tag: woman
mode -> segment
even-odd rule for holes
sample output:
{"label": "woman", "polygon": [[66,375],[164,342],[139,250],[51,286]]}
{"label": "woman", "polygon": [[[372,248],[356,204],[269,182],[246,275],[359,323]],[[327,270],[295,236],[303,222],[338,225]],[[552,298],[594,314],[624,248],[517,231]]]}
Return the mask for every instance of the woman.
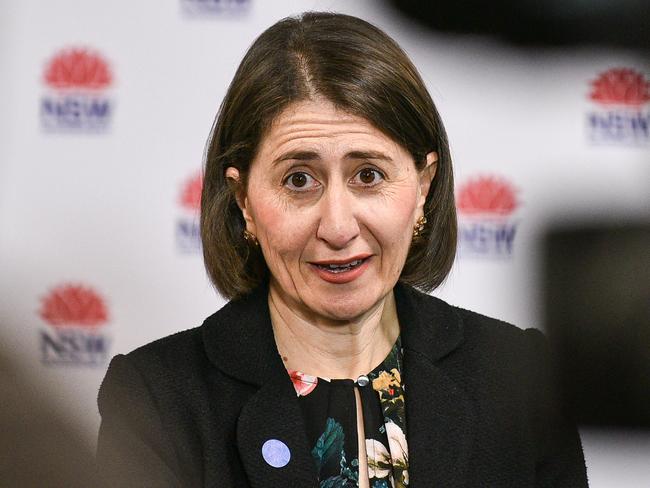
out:
{"label": "woman", "polygon": [[113,359],[99,393],[101,424],[98,453],[104,474],[118,486],[384,487],[393,486],[586,486],[584,460],[575,428],[567,423],[552,396],[542,335],[450,306],[426,294],[444,281],[454,258],[456,235],[451,159],[442,123],[420,76],[403,51],[385,33],[358,18],[332,13],[310,13],[278,22],[259,37],[243,59],[221,107],[209,142],[202,199],[201,225],[205,264],[214,285],[230,302],[201,325]]}

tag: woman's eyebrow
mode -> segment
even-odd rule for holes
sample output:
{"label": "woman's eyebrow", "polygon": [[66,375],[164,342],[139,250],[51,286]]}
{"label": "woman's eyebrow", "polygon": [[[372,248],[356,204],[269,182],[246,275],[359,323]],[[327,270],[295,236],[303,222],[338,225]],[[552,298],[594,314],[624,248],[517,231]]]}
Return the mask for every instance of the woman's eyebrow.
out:
{"label": "woman's eyebrow", "polygon": [[381,160],[392,163],[394,160],[387,155],[381,152],[375,151],[353,151],[346,154],[345,159],[358,159]]}
{"label": "woman's eyebrow", "polygon": [[[309,161],[320,160],[321,156],[316,151],[306,150],[297,150],[293,151],[290,151],[281,155],[273,161],[273,165],[280,162],[290,160]],[[380,160],[393,163],[393,159],[381,152],[377,151],[351,151],[346,154],[344,158],[350,160],[357,160],[361,159],[366,160]]]}
{"label": "woman's eyebrow", "polygon": [[292,160],[308,161],[315,160],[320,160],[321,158],[317,152],[308,150],[297,150],[293,151],[290,151],[281,155],[273,161],[273,165],[283,161]]}

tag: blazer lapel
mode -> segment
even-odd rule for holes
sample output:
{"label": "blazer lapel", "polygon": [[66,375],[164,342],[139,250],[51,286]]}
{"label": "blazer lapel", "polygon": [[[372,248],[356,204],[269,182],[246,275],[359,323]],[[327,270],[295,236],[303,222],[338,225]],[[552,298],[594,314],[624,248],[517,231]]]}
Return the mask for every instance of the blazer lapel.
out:
{"label": "blazer lapel", "polygon": [[[307,440],[305,424],[296,393],[276,348],[268,307],[268,287],[262,286],[245,298],[231,302],[206,321],[203,331],[204,345],[209,358],[224,374],[260,388],[247,401],[239,416],[237,428],[237,447],[250,482],[253,488],[282,486],[309,487],[317,486],[317,473]],[[409,485],[418,488],[424,486],[462,486],[468,464],[474,432],[474,405],[462,388],[445,374],[444,359],[463,342],[463,324],[455,310],[444,302],[398,283],[394,289],[404,351],[404,374],[406,402],[407,439],[409,446]]]}
{"label": "blazer lapel", "polygon": [[268,288],[263,286],[245,298],[231,302],[210,318],[203,332],[204,345],[209,358],[221,371],[230,376],[260,388],[247,401],[239,415],[237,427],[237,447],[251,486],[255,488],[284,487],[311,487],[317,485],[317,473],[308,443],[305,424],[295,390],[278,353],[273,334],[267,300]]}
{"label": "blazer lapel", "polygon": [[237,438],[240,455],[252,486],[261,488],[293,486],[307,488],[317,486],[317,475],[314,462],[308,445],[304,421],[293,386],[289,380],[289,384],[269,383],[259,390],[247,403],[241,413],[237,429]]}
{"label": "blazer lapel", "polygon": [[474,430],[474,405],[465,392],[450,378],[446,375],[441,365],[442,359],[460,345],[463,339],[462,321],[452,307],[437,299],[398,284],[395,289],[396,303],[401,326],[401,333],[404,352],[404,371],[407,438],[409,449],[409,481],[411,486],[462,486],[469,459]]}

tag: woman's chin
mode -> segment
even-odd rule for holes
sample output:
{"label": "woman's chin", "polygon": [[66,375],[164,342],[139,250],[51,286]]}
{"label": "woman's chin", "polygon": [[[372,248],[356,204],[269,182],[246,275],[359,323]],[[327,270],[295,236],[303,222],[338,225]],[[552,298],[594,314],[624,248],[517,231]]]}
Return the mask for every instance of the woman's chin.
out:
{"label": "woman's chin", "polygon": [[347,295],[347,296],[332,298],[317,304],[311,307],[312,311],[324,318],[334,321],[349,322],[357,321],[370,312],[377,306],[379,299],[374,300],[367,296],[363,296]]}

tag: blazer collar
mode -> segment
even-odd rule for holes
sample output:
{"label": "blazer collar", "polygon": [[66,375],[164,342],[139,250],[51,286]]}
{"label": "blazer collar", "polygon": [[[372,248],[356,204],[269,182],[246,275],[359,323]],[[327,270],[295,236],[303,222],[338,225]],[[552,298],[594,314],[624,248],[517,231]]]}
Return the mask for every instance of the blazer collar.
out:
{"label": "blazer collar", "polygon": [[[225,374],[259,388],[248,400],[240,413],[237,426],[237,446],[252,487],[285,486],[308,487],[317,485],[317,478],[300,406],[275,344],[267,301],[268,288],[263,286],[244,298],[233,301],[205,321],[202,331],[204,346],[211,362]],[[407,440],[409,445],[409,475],[412,486],[462,486],[468,464],[473,431],[474,408],[465,391],[446,374],[443,359],[463,343],[463,322],[455,309],[444,302],[399,283],[394,289],[404,351],[404,372],[406,399]],[[281,468],[272,467],[264,460],[263,447],[268,440],[281,441],[291,454],[289,463]]]}
{"label": "blazer collar", "polygon": [[416,352],[433,363],[439,360],[448,354],[461,344],[463,340],[463,323],[458,313],[444,301],[418,291],[407,285],[398,283],[394,290],[398,318],[400,323],[402,342],[404,349]]}
{"label": "blazer collar", "polygon": [[447,374],[450,368],[443,360],[463,343],[464,331],[462,319],[457,310],[440,300],[407,287],[399,286],[395,288],[397,310],[402,332],[402,343],[404,350],[404,369],[407,440],[409,448],[409,478],[412,486],[464,486],[467,478],[475,424],[475,406],[463,388]]}
{"label": "blazer collar", "polygon": [[277,381],[280,375],[288,377],[275,343],[268,304],[268,285],[263,285],[254,290],[251,294],[239,299],[231,301],[205,321],[202,328],[204,346],[209,359],[224,373],[241,381],[260,387],[273,380]]}
{"label": "blazer collar", "polygon": [[308,443],[306,426],[294,388],[276,347],[268,306],[268,287],[262,286],[246,297],[229,303],[217,313],[207,319],[203,327],[203,341],[209,359],[224,373],[243,382],[259,387],[246,401],[238,415],[236,435],[236,445],[251,487],[256,488],[281,487],[314,488],[318,485],[316,469]]}
{"label": "blazer collar", "polygon": [[[221,371],[234,378],[256,386],[261,386],[279,375],[287,375],[275,343],[268,305],[268,286],[261,286],[245,297],[230,302],[206,320],[202,328],[204,346],[209,358]],[[406,350],[414,351],[433,363],[447,355],[463,342],[463,323],[455,309],[443,301],[398,282],[394,289],[397,311],[401,327],[402,344]]]}

